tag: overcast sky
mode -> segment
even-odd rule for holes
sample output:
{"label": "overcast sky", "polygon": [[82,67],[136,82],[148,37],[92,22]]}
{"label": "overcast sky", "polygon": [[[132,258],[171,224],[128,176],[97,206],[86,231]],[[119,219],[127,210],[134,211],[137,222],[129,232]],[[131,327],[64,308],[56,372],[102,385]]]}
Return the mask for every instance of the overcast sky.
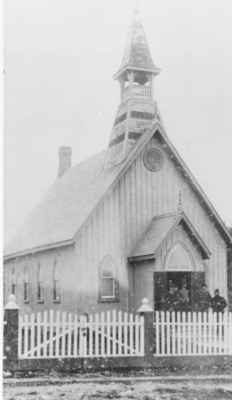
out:
{"label": "overcast sky", "polygon": [[[5,222],[6,234],[8,239],[21,224],[26,216],[39,201],[56,178],[58,162],[58,147],[63,144],[72,146],[74,164],[99,151],[107,145],[113,121],[119,101],[119,86],[112,78],[120,64],[135,3],[135,0],[84,0],[6,0],[5,5],[5,62],[6,66],[5,117],[5,153],[6,157],[5,174],[6,189]],[[232,224],[232,22],[232,0],[227,0],[141,0],[139,8],[155,64],[163,70],[155,81],[155,93],[168,135],[226,223]]]}

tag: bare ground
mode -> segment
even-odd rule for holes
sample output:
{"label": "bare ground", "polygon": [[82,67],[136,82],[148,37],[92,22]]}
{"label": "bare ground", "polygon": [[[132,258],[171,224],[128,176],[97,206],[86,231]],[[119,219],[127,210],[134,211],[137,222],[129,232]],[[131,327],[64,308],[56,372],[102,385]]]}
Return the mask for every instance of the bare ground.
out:
{"label": "bare ground", "polygon": [[200,382],[186,382],[166,382],[162,383],[150,382],[134,382],[133,384],[119,383],[78,383],[59,385],[37,386],[21,386],[5,387],[4,392],[4,400],[93,400],[115,399],[128,400],[215,400],[225,400],[232,399],[232,383],[215,383],[214,381],[205,383],[204,381]]}

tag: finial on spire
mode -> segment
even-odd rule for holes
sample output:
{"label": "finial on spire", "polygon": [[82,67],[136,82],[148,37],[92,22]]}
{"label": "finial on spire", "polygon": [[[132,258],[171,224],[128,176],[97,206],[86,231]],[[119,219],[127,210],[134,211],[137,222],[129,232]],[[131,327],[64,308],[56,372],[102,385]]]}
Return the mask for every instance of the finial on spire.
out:
{"label": "finial on spire", "polygon": [[181,213],[182,211],[182,193],[180,189],[178,197],[178,213]]}
{"label": "finial on spire", "polygon": [[134,13],[133,11],[134,20],[138,21],[139,19],[140,12],[139,11],[139,0],[136,0],[135,2]]}
{"label": "finial on spire", "polygon": [[135,10],[139,10],[140,2],[140,0],[135,0]]}

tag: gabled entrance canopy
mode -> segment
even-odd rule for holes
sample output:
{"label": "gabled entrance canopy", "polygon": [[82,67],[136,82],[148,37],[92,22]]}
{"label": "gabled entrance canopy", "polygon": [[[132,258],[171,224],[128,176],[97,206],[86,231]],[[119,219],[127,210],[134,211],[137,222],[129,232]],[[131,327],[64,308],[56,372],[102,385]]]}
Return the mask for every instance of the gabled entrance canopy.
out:
{"label": "gabled entrance canopy", "polygon": [[172,213],[166,214],[159,216],[154,217],[151,222],[147,229],[143,234],[128,259],[130,262],[134,262],[142,260],[155,259],[156,255],[164,240],[175,230],[178,225],[181,225],[188,235],[190,239],[197,248],[201,255],[204,260],[210,258],[211,253],[207,246],[184,212],[179,213]]}

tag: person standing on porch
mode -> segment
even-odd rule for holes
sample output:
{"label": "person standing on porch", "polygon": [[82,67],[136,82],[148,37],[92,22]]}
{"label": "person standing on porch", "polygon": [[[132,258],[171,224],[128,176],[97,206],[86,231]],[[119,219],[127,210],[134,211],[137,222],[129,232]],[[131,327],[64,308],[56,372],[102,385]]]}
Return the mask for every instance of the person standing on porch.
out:
{"label": "person standing on porch", "polygon": [[166,300],[166,306],[168,311],[177,311],[179,307],[180,298],[177,286],[171,282]]}
{"label": "person standing on porch", "polygon": [[204,283],[198,293],[198,301],[197,306],[198,310],[203,312],[208,311],[211,305],[211,297],[209,293],[206,285]]}
{"label": "person standing on porch", "polygon": [[189,305],[189,290],[188,290],[186,281],[183,281],[182,286],[179,292],[180,306],[181,310],[187,310]]}
{"label": "person standing on porch", "polygon": [[211,305],[213,312],[219,313],[220,312],[224,312],[224,310],[227,305],[227,303],[224,297],[220,296],[219,289],[216,289],[214,293],[214,296],[211,301]]}

